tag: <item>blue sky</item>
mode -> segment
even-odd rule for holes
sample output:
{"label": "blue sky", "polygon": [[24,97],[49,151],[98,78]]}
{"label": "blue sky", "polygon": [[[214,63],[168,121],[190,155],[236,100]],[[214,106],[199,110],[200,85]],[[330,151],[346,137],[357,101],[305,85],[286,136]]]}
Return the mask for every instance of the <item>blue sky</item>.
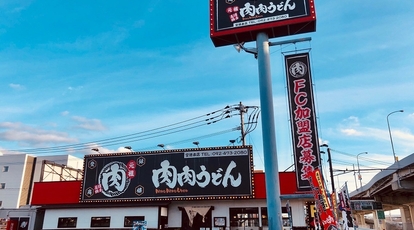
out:
{"label": "blue sky", "polygon": [[[226,132],[240,125],[240,117],[234,113],[232,117],[216,123],[153,138],[119,139],[123,141],[105,145],[100,142],[139,133],[191,120],[240,102],[249,106],[260,106],[257,62],[251,54],[237,51],[231,46],[215,48],[209,37],[209,1],[158,0],[142,1],[46,1],[0,1],[0,152],[4,154],[25,152],[37,155],[73,154],[79,156],[94,153],[89,149],[96,146],[102,152],[128,151],[122,146],[130,146],[136,151],[159,150],[156,144],[164,143],[168,149],[193,148],[192,141],[199,141],[199,147],[228,146],[230,140],[240,137],[239,131]],[[307,37],[312,37],[310,42],[270,47],[279,170],[283,171],[293,163],[285,78],[282,52],[310,48],[319,137],[322,143],[328,143],[332,151],[334,169],[356,168],[358,152],[369,152],[359,157],[360,169],[384,168],[392,164],[393,158],[386,118],[390,112],[403,109],[404,113],[396,113],[389,116],[396,155],[401,158],[414,152],[414,89],[414,44],[414,2],[409,0],[380,1],[315,1],[317,20],[316,32],[269,40],[278,41]],[[247,136],[247,143],[253,145],[255,168],[264,169],[260,118],[258,127]],[[339,187],[347,180],[350,190],[355,187],[353,173],[335,176]],[[372,171],[363,170],[363,185],[372,177]],[[80,150],[69,150],[83,143],[89,144]],[[254,47],[255,43],[250,41],[245,47]]]}

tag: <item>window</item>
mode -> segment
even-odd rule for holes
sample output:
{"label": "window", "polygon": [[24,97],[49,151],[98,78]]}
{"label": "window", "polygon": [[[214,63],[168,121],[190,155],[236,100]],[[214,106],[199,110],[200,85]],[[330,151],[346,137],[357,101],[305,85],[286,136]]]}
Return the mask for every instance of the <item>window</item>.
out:
{"label": "window", "polygon": [[3,170],[1,171],[5,172],[8,172],[9,170],[9,166],[3,166]]}
{"label": "window", "polygon": [[61,228],[76,228],[77,221],[77,217],[62,217],[58,219],[58,226],[56,227]]}
{"label": "window", "polygon": [[0,183],[0,189],[5,189],[6,184],[4,183]]}
{"label": "window", "polygon": [[261,207],[261,212],[262,222],[262,226],[268,226],[268,220],[267,207]]}
{"label": "window", "polygon": [[[286,207],[282,207],[282,216],[283,226],[285,227],[289,227],[290,225],[290,221],[287,209]],[[262,226],[268,226],[268,218],[267,207],[262,207],[261,210]]]}
{"label": "window", "polygon": [[134,222],[139,221],[144,221],[145,219],[145,217],[143,216],[125,216],[124,219],[124,227],[133,227]]}
{"label": "window", "polygon": [[94,227],[110,227],[110,217],[91,217],[91,225],[89,226]]}
{"label": "window", "polygon": [[259,219],[258,208],[230,208],[230,226],[233,227],[259,227]]}

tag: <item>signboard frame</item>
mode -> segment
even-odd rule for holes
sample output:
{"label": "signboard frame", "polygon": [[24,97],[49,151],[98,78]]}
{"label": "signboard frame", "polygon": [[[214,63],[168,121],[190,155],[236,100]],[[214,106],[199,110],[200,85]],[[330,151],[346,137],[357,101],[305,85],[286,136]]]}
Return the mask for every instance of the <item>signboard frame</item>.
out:
{"label": "signboard frame", "polygon": [[194,200],[219,199],[243,199],[254,198],[253,163],[252,146],[229,146],[225,147],[199,148],[157,151],[86,155],[84,161],[84,174],[80,194],[80,202],[109,202],[134,201]]}
{"label": "signboard frame", "polygon": [[291,130],[292,134],[293,153],[295,157],[295,163],[297,183],[298,189],[303,190],[308,190],[310,186],[307,178],[310,172],[311,172],[320,166],[320,152],[314,100],[309,54],[310,53],[300,53],[285,56],[285,63],[287,82],[290,117]]}
{"label": "signboard frame", "polygon": [[256,37],[259,32],[264,32],[268,34],[269,38],[279,37],[316,31],[316,16],[314,4],[314,0],[290,0],[272,3],[272,1],[261,0],[257,0],[253,2],[248,0],[210,0],[210,36],[213,42],[216,47],[246,42],[255,41]]}

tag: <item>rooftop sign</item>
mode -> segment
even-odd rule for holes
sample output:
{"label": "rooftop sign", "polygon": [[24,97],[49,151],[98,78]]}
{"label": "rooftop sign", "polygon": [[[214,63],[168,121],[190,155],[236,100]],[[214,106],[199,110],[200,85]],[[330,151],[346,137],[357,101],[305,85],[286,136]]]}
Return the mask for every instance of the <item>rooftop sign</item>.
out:
{"label": "rooftop sign", "polygon": [[234,146],[230,147],[200,148],[165,151],[160,151],[125,153],[90,155],[85,156],[84,167],[84,176],[80,198],[80,202],[110,202],[140,200],[146,201],[161,200],[219,199],[253,198],[253,182],[252,177],[253,167],[251,146]]}
{"label": "rooftop sign", "polygon": [[222,46],[236,44],[243,42],[255,41],[257,33],[262,32],[266,32],[270,38],[292,35],[309,32],[314,32],[316,29],[316,17],[313,0],[292,0],[280,1],[258,0],[253,1],[245,0],[210,0],[210,36],[215,46]]}

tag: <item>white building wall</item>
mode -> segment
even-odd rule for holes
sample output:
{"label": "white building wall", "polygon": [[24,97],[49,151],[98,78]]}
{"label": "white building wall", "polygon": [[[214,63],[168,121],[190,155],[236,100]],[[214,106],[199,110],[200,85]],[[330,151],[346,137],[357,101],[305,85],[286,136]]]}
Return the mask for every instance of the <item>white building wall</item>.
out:
{"label": "white building wall", "polygon": [[158,207],[127,207],[123,208],[119,207],[117,208],[90,208],[68,209],[50,209],[46,210],[44,220],[43,229],[56,229],[58,225],[58,219],[64,217],[77,217],[77,224],[76,228],[90,228],[91,218],[94,217],[104,217],[109,216],[111,217],[110,224],[110,228],[124,228],[124,216],[144,216],[147,223],[147,228],[158,228]]}
{"label": "white building wall", "polygon": [[[43,229],[56,229],[58,224],[58,219],[63,217],[77,217],[77,229],[81,229],[90,228],[91,218],[94,217],[102,217],[111,216],[111,221],[110,228],[124,228],[124,216],[144,216],[147,223],[147,228],[158,229],[158,221],[159,209],[158,205],[153,207],[123,207],[101,208],[88,208],[66,209],[47,209],[45,213]],[[168,219],[168,228],[181,228],[182,212],[178,207],[199,206],[214,206],[214,210],[212,210],[212,220],[216,217],[226,217],[226,225],[227,229],[230,229],[230,223],[229,208],[258,207],[256,208],[267,207],[266,199],[254,199],[250,200],[227,200],[193,201],[174,201],[169,204],[167,213]],[[293,220],[293,226],[306,226],[305,209],[304,210],[305,200],[290,200],[289,202],[292,210]],[[212,230],[221,230],[218,228],[214,227],[214,223],[211,223],[212,227]],[[282,201],[282,206],[286,205],[286,201]],[[258,230],[258,227],[248,229]]]}
{"label": "white building wall", "polygon": [[[0,190],[0,201],[2,201],[1,208],[18,208],[20,200],[21,190],[23,179],[23,175],[25,167],[27,154],[14,154],[12,155],[4,155],[0,156],[0,183],[5,183],[5,188]],[[8,172],[3,172],[4,166],[8,167]]]}
{"label": "white building wall", "polygon": [[305,203],[306,205],[305,201],[301,200],[290,200],[289,203],[291,208],[292,216],[293,226],[307,226],[306,222]]}
{"label": "white building wall", "polygon": [[[169,205],[168,216],[168,227],[176,228],[181,227],[181,217],[182,213],[179,209],[179,207],[192,206],[214,206],[214,210],[212,212],[212,218],[214,221],[214,217],[226,217],[226,227],[230,227],[230,223],[229,208],[257,207],[259,208],[263,207],[267,207],[267,203],[265,199],[254,199],[250,200],[222,200],[200,201],[187,201],[173,202]],[[289,203],[292,211],[293,221],[293,226],[306,226],[306,216],[304,207],[306,202],[303,200],[290,200]],[[286,201],[282,201],[282,206],[286,206]],[[219,228],[214,228],[213,226],[213,230],[219,230]],[[214,226],[214,223],[211,224]]]}
{"label": "white building wall", "polygon": [[[0,198],[1,204],[0,208],[19,208],[20,201],[27,205],[26,200],[19,201],[22,196],[22,192],[25,193],[29,192],[28,184],[23,187],[24,174],[26,167],[30,167],[34,164],[27,165],[28,158],[35,158],[35,157],[27,154],[7,154],[5,155],[0,155],[0,183],[5,183],[5,189],[0,189]],[[42,164],[43,160],[53,161],[57,164],[63,164],[76,169],[83,169],[83,159],[68,155],[58,155],[54,156],[48,156],[36,157],[36,162],[33,178],[33,182],[38,182],[41,180],[42,168]],[[61,179],[58,175],[49,174],[46,179],[46,181],[58,181]],[[8,172],[3,172],[4,166],[8,166]],[[28,183],[30,178],[26,178]],[[23,197],[28,195],[23,194]]]}

